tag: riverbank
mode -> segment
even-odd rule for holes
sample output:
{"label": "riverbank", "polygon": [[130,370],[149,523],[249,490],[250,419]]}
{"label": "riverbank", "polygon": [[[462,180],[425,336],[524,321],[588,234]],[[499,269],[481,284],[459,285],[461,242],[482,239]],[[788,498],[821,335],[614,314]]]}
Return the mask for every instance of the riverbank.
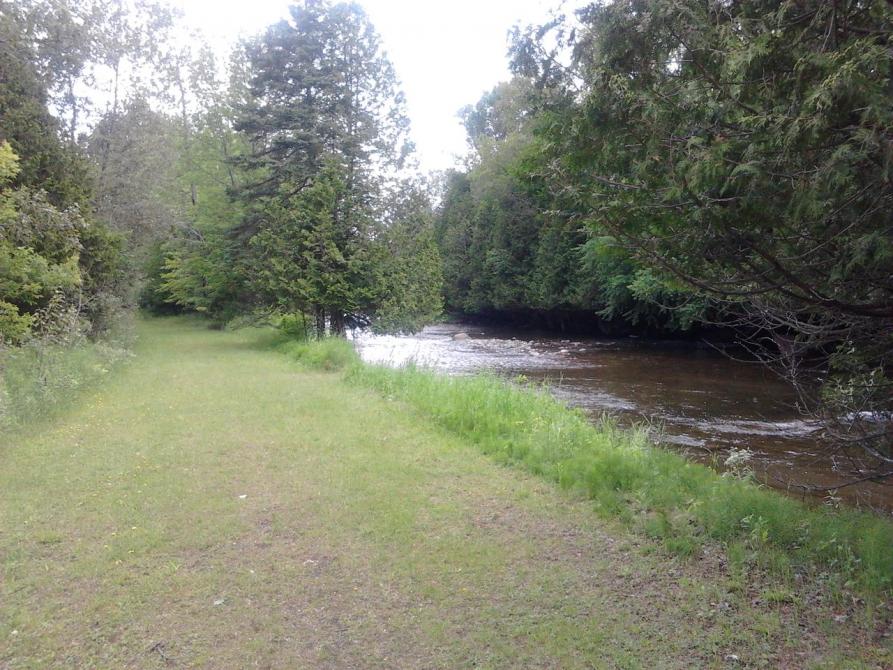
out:
{"label": "riverbank", "polygon": [[823,589],[833,591],[855,590],[863,595],[885,597],[893,591],[893,526],[887,518],[855,510],[808,506],[756,485],[745,461],[722,475],[653,445],[645,430],[621,429],[610,419],[594,424],[580,412],[568,408],[541,388],[524,388],[495,376],[451,377],[410,365],[399,368],[362,364],[349,342],[338,340],[304,343],[283,339],[275,348],[314,368],[347,370],[347,380],[408,404],[417,413],[476,445],[481,451],[501,463],[516,465],[593,501],[599,511],[650,537],[662,540],[669,550],[685,557],[699,553],[706,543],[719,542],[726,553],[790,581],[823,582]]}
{"label": "riverbank", "polygon": [[[722,555],[706,544],[687,558],[615,518],[595,513],[590,501],[519,468],[503,468],[472,439],[436,423],[393,390],[390,399],[341,375],[296,365],[271,350],[270,336],[258,331],[212,332],[199,322],[179,318],[142,321],[134,359],[62,416],[32,427],[1,447],[0,554],[5,572],[0,587],[0,664],[4,667],[444,667],[885,667],[892,662],[885,611],[817,594],[814,598]],[[341,354],[307,347],[317,366],[338,368]]]}
{"label": "riverbank", "polygon": [[738,335],[733,328],[696,322],[686,329],[681,329],[669,322],[663,326],[653,323],[633,323],[621,318],[608,319],[591,310],[517,308],[500,310],[487,310],[476,312],[450,311],[447,317],[448,322],[502,329],[509,329],[536,334],[546,333],[559,337],[589,337],[624,338],[631,337],[673,342],[694,347],[728,347],[737,349],[735,343]]}
{"label": "riverbank", "polygon": [[363,361],[398,366],[411,361],[449,375],[494,374],[506,379],[522,378],[547,387],[563,404],[582,409],[595,424],[607,414],[625,426],[650,426],[652,438],[665,448],[721,471],[731,454],[748,451],[749,465],[760,482],[795,498],[817,504],[854,506],[893,513],[893,488],[873,481],[840,487],[858,477],[859,453],[844,460],[822,435],[818,425],[798,409],[798,396],[790,385],[761,366],[733,360],[714,351],[697,351],[688,346],[641,340],[570,339],[462,324],[440,324],[413,335],[389,336],[360,333],[354,339]]}

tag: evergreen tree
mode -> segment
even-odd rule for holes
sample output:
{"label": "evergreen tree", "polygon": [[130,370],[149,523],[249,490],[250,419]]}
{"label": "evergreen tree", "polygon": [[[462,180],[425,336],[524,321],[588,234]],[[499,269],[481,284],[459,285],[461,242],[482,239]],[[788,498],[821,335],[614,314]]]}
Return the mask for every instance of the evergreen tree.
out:
{"label": "evergreen tree", "polygon": [[0,340],[25,340],[34,325],[53,329],[55,316],[69,324],[84,325],[95,335],[106,329],[121,303],[121,240],[92,218],[90,210],[92,187],[90,166],[76,145],[64,138],[58,121],[49,113],[47,87],[38,70],[39,56],[34,43],[28,41],[22,15],[2,5],[0,15],[0,39],[5,47],[0,50],[0,143],[3,166],[0,181],[0,301],[3,311]]}
{"label": "evergreen tree", "polygon": [[46,86],[36,67],[38,57],[35,45],[26,39],[26,31],[20,15],[6,7],[4,3],[0,8],[0,42],[4,46],[0,51],[0,140],[7,140],[18,157],[18,171],[12,182],[12,186],[24,186],[43,189],[52,205],[64,208],[74,205],[87,206],[91,192],[90,172],[76,147],[61,140],[59,123],[49,112]]}
{"label": "evergreen tree", "polygon": [[[590,228],[608,231],[643,262],[726,305],[726,321],[740,327],[754,352],[783,367],[843,446],[859,443],[888,471],[893,467],[893,220],[893,154],[889,138],[893,135],[893,6],[884,2],[765,1],[720,3],[655,0],[624,0],[581,10],[578,30],[559,32],[557,41],[534,28],[515,44],[515,70],[545,84],[546,100],[564,100],[565,120],[548,134],[550,180]],[[545,45],[557,42],[571,47],[571,66],[564,71]],[[813,395],[813,376],[800,374],[807,360],[825,362],[816,371],[823,383],[820,398]]]}
{"label": "evergreen tree", "polygon": [[374,239],[368,272],[373,278],[371,289],[375,307],[371,325],[374,330],[381,332],[416,332],[439,316],[443,309],[443,275],[442,262],[435,236],[433,210],[425,183],[406,179],[394,191],[386,208],[387,214]]}
{"label": "evergreen tree", "polygon": [[269,28],[263,35],[247,45],[246,54],[250,62],[249,97],[237,120],[236,129],[245,133],[252,149],[241,161],[244,166],[262,173],[263,177],[245,186],[246,196],[288,197],[308,185],[321,169],[327,157],[335,157],[345,168],[345,187],[358,207],[374,204],[383,176],[400,166],[411,148],[407,139],[408,123],[393,67],[382,50],[377,34],[361,8],[354,4],[331,5],[321,0],[310,0],[290,7],[291,21],[283,21]]}
{"label": "evergreen tree", "polygon": [[519,77],[486,93],[478,103],[461,111],[471,149],[466,172],[449,174],[436,226],[443,258],[447,304],[452,309],[471,314],[521,315],[564,328],[570,320],[584,320],[587,328],[597,325],[607,333],[635,327],[657,333],[688,329],[703,311],[703,301],[692,301],[692,292],[670,284],[617,243],[604,229],[580,223],[585,213],[561,182],[549,180],[555,142],[549,137],[552,132],[560,133],[567,118],[566,111],[543,110],[530,81]]}
{"label": "evergreen tree", "polygon": [[[326,331],[326,314],[334,320],[358,312],[363,302],[363,291],[366,278],[359,272],[366,247],[361,239],[354,239],[343,226],[344,219],[338,216],[340,208],[345,199],[345,184],[342,167],[332,160],[324,166],[311,185],[294,194],[286,201],[273,200],[269,204],[259,231],[250,241],[257,252],[256,273],[252,280],[268,301],[287,313],[312,313],[315,317],[317,334],[322,337]],[[345,324],[332,322],[334,332],[341,332]]]}
{"label": "evergreen tree", "polygon": [[240,194],[249,203],[248,214],[236,234],[250,240],[257,257],[247,261],[264,301],[281,309],[312,312],[320,334],[328,323],[335,334],[342,333],[346,324],[372,323],[382,300],[382,287],[374,283],[383,276],[374,248],[385,220],[385,198],[411,147],[407,141],[408,124],[393,68],[383,52],[376,32],[359,6],[310,0],[290,7],[291,20],[278,23],[245,48],[250,63],[248,98],[239,111],[236,128],[245,134],[250,148],[237,164],[257,178],[247,180]]}

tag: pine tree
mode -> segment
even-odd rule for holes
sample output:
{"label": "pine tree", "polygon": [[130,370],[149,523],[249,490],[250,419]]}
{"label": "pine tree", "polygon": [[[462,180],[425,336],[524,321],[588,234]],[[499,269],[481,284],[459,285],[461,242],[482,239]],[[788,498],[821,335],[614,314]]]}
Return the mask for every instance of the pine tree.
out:
{"label": "pine tree", "polygon": [[320,0],[312,0],[290,7],[292,21],[280,21],[246,48],[251,67],[250,97],[240,114],[235,127],[247,135],[253,150],[242,160],[244,166],[264,172],[264,177],[246,186],[245,193],[252,197],[290,195],[307,186],[329,156],[344,164],[346,187],[358,205],[370,204],[377,193],[382,174],[401,166],[410,148],[407,138],[408,122],[392,65],[383,52],[377,34],[360,7],[352,4],[331,5]]}
{"label": "pine tree", "polygon": [[312,313],[315,317],[318,336],[324,336],[327,315],[333,320],[332,329],[337,333],[342,332],[344,324],[334,322],[342,315],[356,313],[362,305],[364,277],[358,271],[365,248],[362,244],[354,244],[347,233],[338,224],[344,221],[337,215],[344,198],[345,184],[342,167],[332,161],[326,164],[311,185],[290,197],[286,202],[274,201],[269,204],[263,226],[251,240],[258,262],[252,283],[267,300],[286,313]]}
{"label": "pine tree", "polygon": [[381,48],[376,32],[359,6],[351,4],[332,5],[319,0],[291,6],[291,21],[280,22],[246,47],[250,64],[249,95],[237,119],[236,128],[246,134],[251,149],[239,162],[246,171],[261,177],[247,182],[240,195],[252,205],[240,233],[253,240],[251,245],[260,254],[255,262],[267,302],[284,309],[310,311],[315,315],[320,333],[328,321],[334,334],[342,333],[346,323],[369,323],[375,310],[371,249],[382,214],[382,197],[411,148],[407,139],[408,125],[394,70]]}

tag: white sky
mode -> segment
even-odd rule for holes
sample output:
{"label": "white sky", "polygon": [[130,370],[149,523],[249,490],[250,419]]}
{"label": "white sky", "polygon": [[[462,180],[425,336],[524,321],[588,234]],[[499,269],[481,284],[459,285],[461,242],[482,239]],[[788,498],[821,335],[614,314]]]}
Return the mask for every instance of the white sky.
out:
{"label": "white sky", "polygon": [[[421,167],[424,171],[449,168],[466,151],[464,131],[456,115],[462,106],[476,102],[481,94],[508,77],[507,33],[516,22],[523,25],[543,21],[558,0],[359,0],[379,33],[402,83]],[[216,48],[222,49],[241,35],[254,35],[287,14],[288,0],[171,0],[172,4],[183,9],[187,23],[200,29]]]}

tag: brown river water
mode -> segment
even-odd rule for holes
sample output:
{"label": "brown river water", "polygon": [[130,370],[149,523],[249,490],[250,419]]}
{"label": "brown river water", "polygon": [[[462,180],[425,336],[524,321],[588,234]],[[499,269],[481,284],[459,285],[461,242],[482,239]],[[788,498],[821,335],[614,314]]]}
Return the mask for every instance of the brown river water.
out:
{"label": "brown river water", "polygon": [[[893,485],[866,483],[840,489],[835,493],[807,494],[797,486],[832,487],[848,480],[850,463],[833,459],[817,427],[798,413],[794,390],[777,376],[758,365],[733,360],[713,350],[686,343],[667,343],[632,339],[570,339],[497,328],[442,323],[411,336],[380,336],[362,332],[354,336],[360,355],[366,362],[399,365],[411,362],[450,374],[470,374],[487,371],[511,378],[522,375],[531,380],[544,382],[555,396],[572,406],[579,407],[595,419],[608,414],[627,424],[649,424],[658,443],[720,470],[732,449],[747,449],[753,453],[750,465],[761,482],[797,497],[831,504],[850,503],[893,513]],[[467,339],[453,339],[459,332],[468,334]]]}

